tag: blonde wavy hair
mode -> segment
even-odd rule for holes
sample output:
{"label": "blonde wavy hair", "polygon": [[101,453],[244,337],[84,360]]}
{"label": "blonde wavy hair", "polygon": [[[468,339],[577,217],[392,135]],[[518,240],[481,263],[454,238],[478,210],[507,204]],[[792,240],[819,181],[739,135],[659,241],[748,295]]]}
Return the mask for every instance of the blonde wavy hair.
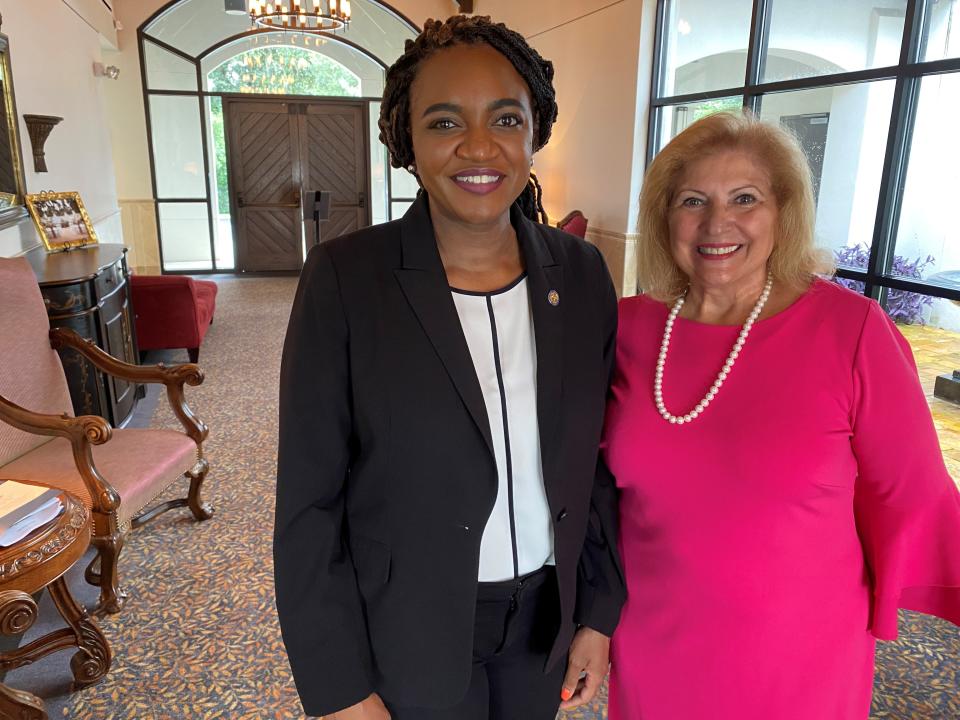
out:
{"label": "blonde wavy hair", "polygon": [[768,172],[778,208],[778,226],[768,267],[776,281],[798,288],[806,287],[816,274],[826,274],[833,270],[834,264],[829,251],[816,245],[814,238],[815,209],[809,165],[794,136],[780,127],[762,122],[746,109],[743,113],[720,112],[698,120],[675,137],[656,157],[646,172],[640,199],[638,254],[638,280],[642,290],[659,300],[669,302],[681,295],[689,280],[673,259],[669,243],[668,212],[681,176],[688,165],[711,154],[731,150],[745,151]]}

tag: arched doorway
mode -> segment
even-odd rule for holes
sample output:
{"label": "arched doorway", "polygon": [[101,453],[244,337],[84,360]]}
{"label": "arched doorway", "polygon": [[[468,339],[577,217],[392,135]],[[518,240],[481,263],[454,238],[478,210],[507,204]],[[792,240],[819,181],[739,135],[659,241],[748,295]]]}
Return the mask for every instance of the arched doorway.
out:
{"label": "arched doorway", "polygon": [[[301,190],[335,190],[331,221],[322,225],[325,240],[364,224],[383,222],[401,215],[416,194],[416,181],[404,170],[390,169],[376,126],[386,67],[403,51],[404,40],[416,36],[417,26],[381,2],[354,0],[353,19],[346,33],[316,35],[251,29],[248,18],[226,13],[223,0],[176,0],[157,12],[139,28],[152,176],[163,272],[205,272],[297,269],[315,234],[309,207],[304,222]],[[353,204],[352,220],[345,206]]]}

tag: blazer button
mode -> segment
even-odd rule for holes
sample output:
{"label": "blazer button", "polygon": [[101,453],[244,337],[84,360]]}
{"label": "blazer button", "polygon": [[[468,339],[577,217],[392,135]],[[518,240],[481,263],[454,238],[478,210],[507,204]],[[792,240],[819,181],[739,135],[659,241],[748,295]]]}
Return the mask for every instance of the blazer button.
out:
{"label": "blazer button", "polygon": [[568,514],[566,508],[564,508],[558,513],[557,518],[557,522],[559,522],[563,520],[567,515]]}

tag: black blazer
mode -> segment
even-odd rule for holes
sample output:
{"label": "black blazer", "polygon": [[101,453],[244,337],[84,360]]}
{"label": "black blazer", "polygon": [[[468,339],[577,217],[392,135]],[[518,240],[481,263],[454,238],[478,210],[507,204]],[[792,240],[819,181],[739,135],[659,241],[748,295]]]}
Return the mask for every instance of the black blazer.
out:
{"label": "black blazer", "polygon": [[[352,705],[375,691],[402,705],[432,707],[452,706],[465,695],[469,682],[481,534],[495,501],[498,485],[490,431],[481,391],[438,252],[425,194],[402,219],[337,238],[311,250],[301,277],[284,345],[280,392],[280,433],[274,554],[277,607],[286,648],[305,712],[318,716]],[[526,265],[536,339],[538,415],[544,482],[552,515],[562,623],[550,656],[549,668],[565,655],[577,622],[611,635],[626,593],[615,545],[616,490],[597,455],[614,352],[617,300],[602,257],[595,247],[553,228],[531,222],[514,208],[511,215]],[[547,298],[554,289],[560,298],[555,306]]]}

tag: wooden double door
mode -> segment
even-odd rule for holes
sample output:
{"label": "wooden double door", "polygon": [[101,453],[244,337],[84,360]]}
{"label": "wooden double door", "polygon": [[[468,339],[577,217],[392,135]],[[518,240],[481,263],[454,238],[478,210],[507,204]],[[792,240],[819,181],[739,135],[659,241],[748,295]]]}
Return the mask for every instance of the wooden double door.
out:
{"label": "wooden double door", "polygon": [[314,101],[303,99],[244,99],[225,99],[226,126],[228,137],[228,162],[237,269],[246,272],[299,270],[303,264],[305,251],[314,244],[316,236],[312,203],[313,191],[331,191],[329,219],[321,223],[321,240],[325,241],[370,224],[368,122],[367,104],[361,101]]}

